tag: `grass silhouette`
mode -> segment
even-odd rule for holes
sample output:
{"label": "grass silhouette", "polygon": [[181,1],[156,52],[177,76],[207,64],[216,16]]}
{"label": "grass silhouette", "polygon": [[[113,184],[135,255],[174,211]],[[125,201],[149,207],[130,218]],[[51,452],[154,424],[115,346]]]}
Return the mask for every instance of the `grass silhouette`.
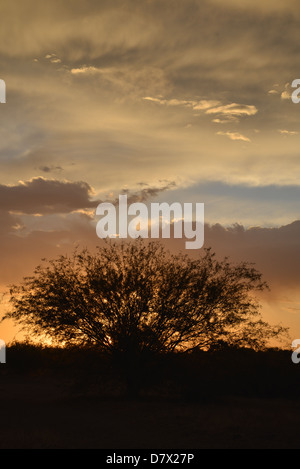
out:
{"label": "grass silhouette", "polygon": [[297,430],[300,413],[300,376],[298,367],[292,363],[290,351],[275,350],[256,352],[249,350],[227,350],[212,352],[196,352],[189,354],[172,353],[161,356],[150,363],[139,378],[142,384],[139,398],[127,398],[123,374],[107,356],[92,348],[73,348],[61,349],[34,345],[26,343],[14,343],[7,348],[7,364],[0,367],[0,411],[1,415],[0,448],[101,448],[106,449],[125,448],[179,448],[299,448]]}

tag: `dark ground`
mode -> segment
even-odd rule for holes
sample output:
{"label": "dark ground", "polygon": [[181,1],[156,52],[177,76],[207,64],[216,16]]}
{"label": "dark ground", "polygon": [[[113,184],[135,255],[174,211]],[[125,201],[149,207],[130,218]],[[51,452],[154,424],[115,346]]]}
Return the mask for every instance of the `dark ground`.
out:
{"label": "dark ground", "polygon": [[152,365],[140,379],[143,388],[139,398],[127,398],[124,394],[124,385],[122,379],[110,365],[95,352],[65,352],[49,349],[42,351],[33,347],[15,346],[7,351],[7,364],[0,366],[0,449],[45,448],[162,449],[220,449],[224,448],[243,449],[300,449],[298,430],[300,419],[300,366],[292,364],[289,352],[232,352],[209,354],[198,354],[188,357],[168,357]]}

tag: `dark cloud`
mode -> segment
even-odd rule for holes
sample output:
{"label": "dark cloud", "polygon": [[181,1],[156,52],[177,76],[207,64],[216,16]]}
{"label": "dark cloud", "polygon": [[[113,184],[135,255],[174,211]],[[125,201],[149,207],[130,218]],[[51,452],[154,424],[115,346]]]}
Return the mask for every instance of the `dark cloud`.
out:
{"label": "dark cloud", "polygon": [[78,210],[96,207],[97,202],[91,200],[92,190],[90,186],[84,182],[72,182],[55,180],[39,177],[25,182],[21,182],[17,185],[11,186],[0,184],[0,210],[11,212],[18,212],[26,214],[39,214],[62,213],[67,213]]}
{"label": "dark cloud", "polygon": [[[218,258],[228,257],[230,261],[235,262],[247,261],[254,264],[264,277],[271,287],[270,297],[281,295],[287,290],[299,291],[300,277],[300,220],[290,224],[276,228],[270,228],[256,227],[247,229],[241,225],[235,225],[231,227],[225,227],[219,224],[211,225],[205,224],[205,248],[211,248],[215,251]],[[13,227],[21,221],[17,218],[2,212],[0,216],[2,223],[6,223],[7,232],[1,231],[0,251],[2,266],[1,280],[19,278],[21,271],[25,276],[38,263],[42,257],[51,257],[64,252],[69,252],[76,246],[94,248],[102,242],[96,235],[95,217],[91,217],[81,213],[74,213],[56,222],[57,230],[46,231],[35,229],[27,233],[17,232]],[[203,249],[194,251],[185,250],[185,239],[163,239],[165,246],[173,252],[183,251],[190,256],[198,256],[203,254]],[[23,260],[28,257],[28,263]]]}
{"label": "dark cloud", "polygon": [[19,217],[18,217],[3,210],[0,210],[0,236],[7,233],[12,233],[22,228],[22,223]]}
{"label": "dark cloud", "polygon": [[[284,291],[292,290],[298,293],[300,281],[300,221],[296,221],[292,223],[284,226],[271,228],[257,227],[247,228],[240,224],[236,224],[230,227],[226,227],[219,224],[212,225],[208,224],[205,225],[205,239],[204,248],[211,248],[219,258],[228,257],[231,262],[239,262],[246,261],[254,264],[259,271],[263,273],[264,278],[271,287],[271,296],[277,297],[278,295],[282,295]],[[171,240],[163,241],[175,251],[184,249],[184,244],[183,240]],[[202,253],[198,251],[186,251],[190,256],[198,256]]]}
{"label": "dark cloud", "polygon": [[[145,202],[150,199],[157,196],[162,193],[176,188],[176,182],[172,181],[171,182],[163,181],[166,183],[160,187],[146,187],[137,192],[131,193],[130,189],[122,189],[121,194],[127,194],[128,198],[128,203],[138,203]],[[142,186],[146,185],[143,183],[138,183],[138,185]],[[118,199],[116,199],[114,204],[118,204]]]}
{"label": "dark cloud", "polygon": [[21,281],[23,277],[32,274],[36,266],[40,264],[43,258],[52,259],[62,254],[67,254],[73,252],[76,246],[83,248],[87,247],[93,249],[104,241],[97,238],[95,230],[87,220],[73,220],[69,220],[68,224],[68,228],[64,230],[46,231],[37,230],[23,236],[13,233],[0,234],[0,253],[1,259],[0,282],[0,288],[5,289],[12,283],[17,283]]}
{"label": "dark cloud", "polygon": [[226,228],[220,225],[207,226],[205,234],[206,242],[206,246],[212,246],[219,253],[223,253],[232,259],[237,261],[244,260],[255,263],[260,271],[262,271],[267,281],[273,286],[274,292],[290,288],[294,289],[299,287],[300,281],[300,221],[296,221],[288,225],[274,228],[255,227],[247,229],[240,225],[236,225],[230,228]]}
{"label": "dark cloud", "polygon": [[40,170],[46,173],[55,172],[59,172],[63,170],[64,169],[60,166],[42,166],[38,168],[40,169]]}

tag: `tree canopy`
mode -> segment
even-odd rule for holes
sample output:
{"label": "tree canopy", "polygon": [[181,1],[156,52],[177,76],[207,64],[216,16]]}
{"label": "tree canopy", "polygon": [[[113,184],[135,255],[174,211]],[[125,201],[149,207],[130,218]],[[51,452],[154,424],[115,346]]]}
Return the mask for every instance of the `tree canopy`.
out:
{"label": "tree canopy", "polygon": [[30,277],[26,277],[20,285],[13,285],[10,289],[11,308],[3,319],[11,318],[33,334],[47,336],[54,340],[67,345],[92,344],[108,352],[130,353],[184,351],[196,349],[213,349],[222,343],[230,346],[263,349],[271,338],[279,337],[285,330],[282,326],[271,326],[262,320],[258,302],[253,294],[268,287],[252,264],[244,262],[234,265],[226,258],[220,261],[209,248],[195,260],[182,253],[172,255],[158,242],[135,241],[128,243],[110,241],[92,253],[87,250],[77,250],[71,255],[65,255],[53,260],[43,262]]}

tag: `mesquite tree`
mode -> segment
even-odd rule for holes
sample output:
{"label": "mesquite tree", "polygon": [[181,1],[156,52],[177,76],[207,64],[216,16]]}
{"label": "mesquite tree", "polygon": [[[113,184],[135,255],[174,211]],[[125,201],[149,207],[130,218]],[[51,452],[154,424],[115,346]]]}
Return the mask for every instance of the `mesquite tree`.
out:
{"label": "mesquite tree", "polygon": [[168,253],[160,243],[137,240],[130,243],[108,242],[94,253],[76,250],[71,256],[62,256],[55,260],[47,261],[36,269],[33,276],[25,278],[22,284],[12,286],[10,290],[11,307],[4,319],[11,318],[35,335],[46,335],[65,344],[93,344],[109,353],[137,357],[147,353],[157,353],[175,351],[188,351],[196,348],[211,349],[222,343],[233,346],[263,349],[270,338],[279,336],[285,330],[279,326],[272,326],[262,321],[258,303],[252,294],[267,287],[260,273],[250,264],[244,262],[236,265],[231,264],[226,258],[220,262],[209,248],[195,260],[181,253],[176,255]]}

